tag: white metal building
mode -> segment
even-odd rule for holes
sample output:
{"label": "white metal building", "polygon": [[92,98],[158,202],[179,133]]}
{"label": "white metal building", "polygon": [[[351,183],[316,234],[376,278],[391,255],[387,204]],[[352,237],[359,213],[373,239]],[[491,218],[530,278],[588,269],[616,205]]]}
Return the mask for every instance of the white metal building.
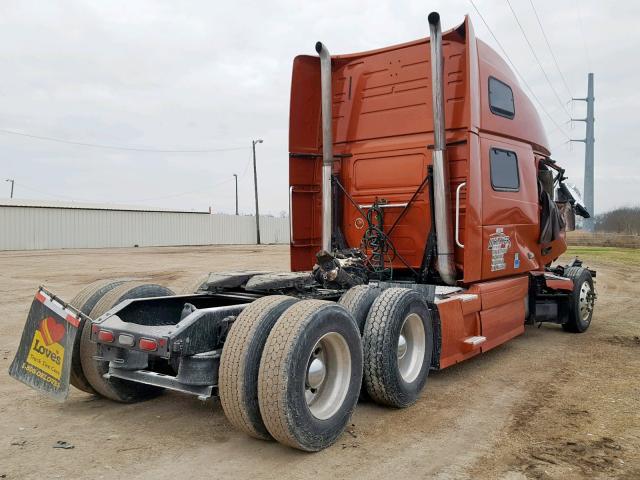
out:
{"label": "white metal building", "polygon": [[[91,204],[0,199],[0,250],[19,250],[161,246],[228,244],[256,244],[255,216],[240,216],[202,212],[158,209],[100,204]],[[260,216],[261,243],[289,243],[289,219]]]}

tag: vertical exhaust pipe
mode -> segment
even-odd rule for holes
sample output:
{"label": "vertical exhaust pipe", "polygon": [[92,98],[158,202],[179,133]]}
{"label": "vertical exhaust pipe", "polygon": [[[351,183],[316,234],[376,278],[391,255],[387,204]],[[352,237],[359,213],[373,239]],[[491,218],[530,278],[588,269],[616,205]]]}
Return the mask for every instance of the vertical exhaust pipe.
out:
{"label": "vertical exhaust pipe", "polygon": [[434,136],[434,148],[432,154],[434,190],[434,205],[437,246],[437,267],[441,278],[447,285],[456,285],[456,275],[450,202],[450,191],[448,165],[446,158],[446,149],[444,101],[442,36],[439,13],[433,12],[428,15],[430,31],[431,71],[432,87],[432,101]]}
{"label": "vertical exhaust pipe", "polygon": [[327,47],[320,42],[316,42],[315,48],[320,57],[321,91],[322,127],[323,158],[322,171],[322,251],[331,252],[332,224],[332,189],[331,180],[333,160],[332,113],[332,74],[331,57]]}

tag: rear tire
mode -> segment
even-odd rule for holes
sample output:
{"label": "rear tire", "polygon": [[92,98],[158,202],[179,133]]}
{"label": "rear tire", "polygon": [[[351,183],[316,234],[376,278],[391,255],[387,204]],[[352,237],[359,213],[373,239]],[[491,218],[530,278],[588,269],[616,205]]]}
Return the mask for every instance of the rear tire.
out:
{"label": "rear tire", "polygon": [[271,435],[281,443],[305,451],[319,451],[333,444],[348,424],[358,399],[362,377],[362,351],[359,331],[350,313],[343,307],[333,302],[317,300],[304,300],[295,304],[285,311],[273,328],[266,342],[260,365],[258,387],[259,406],[265,426]]}
{"label": "rear tire", "polygon": [[[382,291],[380,288],[367,285],[359,285],[351,288],[341,296],[338,303],[344,306],[352,315],[358,326],[361,336],[362,336],[367,316],[372,304]],[[366,389],[365,383],[363,382],[359,396],[359,400],[364,402],[371,401]]]}
{"label": "rear tire", "polygon": [[[108,372],[110,362],[94,360],[93,356],[97,355],[98,348],[96,343],[90,340],[91,324],[87,323],[83,327],[80,349],[80,357],[83,371],[89,383],[98,394],[115,401],[125,403],[131,403],[152,398],[162,393],[162,388],[115,378],[104,379],[104,374]],[[121,302],[128,299],[174,295],[171,290],[159,285],[134,282],[127,282],[110,291],[100,299],[91,312],[90,317],[96,319]]]}
{"label": "rear tire", "polygon": [[375,299],[380,295],[381,291],[379,288],[366,285],[359,285],[351,288],[341,296],[338,303],[344,306],[352,315],[361,333],[364,331],[364,327],[369,310]]}
{"label": "rear tire", "polygon": [[260,412],[258,398],[258,378],[261,358],[267,338],[273,326],[284,311],[299,300],[295,298],[281,295],[261,297],[246,307],[233,323],[224,344],[219,370],[219,395],[222,407],[228,420],[238,429],[257,439],[270,440],[271,436],[265,426]]}
{"label": "rear tire", "polygon": [[427,381],[433,353],[433,336],[432,315],[423,299],[416,291],[402,288],[391,288],[382,292],[372,305],[366,321],[363,338],[364,366],[364,380],[368,394],[376,403],[402,408],[414,404]]}
{"label": "rear tire", "polygon": [[[110,279],[106,280],[99,280],[92,283],[83,288],[69,303],[86,315],[89,316],[92,310],[99,300],[108,292],[125,282],[124,280],[117,280]],[[85,323],[84,317],[80,317],[78,331],[74,342],[70,375],[70,384],[82,391],[92,394],[98,394],[88,381],[82,369],[80,354],[80,348],[83,328]]]}
{"label": "rear tire", "polygon": [[186,284],[182,287],[179,294],[186,295],[199,293],[200,288],[206,285],[209,277],[208,273],[201,276],[196,279],[192,279]]}
{"label": "rear tire", "polygon": [[564,271],[564,276],[572,280],[574,284],[573,291],[571,295],[569,310],[569,318],[567,322],[562,324],[562,328],[566,331],[574,333],[584,333],[589,327],[592,319],[595,299],[595,291],[592,277],[590,271],[581,267],[569,267]]}

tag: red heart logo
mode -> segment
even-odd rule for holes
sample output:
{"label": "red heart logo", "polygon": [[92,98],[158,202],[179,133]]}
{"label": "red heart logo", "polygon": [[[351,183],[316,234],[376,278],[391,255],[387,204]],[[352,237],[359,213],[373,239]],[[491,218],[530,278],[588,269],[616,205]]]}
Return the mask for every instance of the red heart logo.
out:
{"label": "red heart logo", "polygon": [[40,322],[39,330],[42,336],[43,340],[47,346],[58,342],[64,338],[65,330],[65,326],[55,321],[54,317],[46,317]]}

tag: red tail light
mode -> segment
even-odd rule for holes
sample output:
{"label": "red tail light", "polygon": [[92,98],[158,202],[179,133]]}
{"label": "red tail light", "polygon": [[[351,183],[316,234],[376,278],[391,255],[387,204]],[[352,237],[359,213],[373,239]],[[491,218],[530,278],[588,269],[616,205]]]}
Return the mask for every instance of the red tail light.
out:
{"label": "red tail light", "polygon": [[113,332],[106,330],[100,330],[98,333],[98,341],[100,342],[107,343],[111,343],[114,341],[115,337],[113,333]]}
{"label": "red tail light", "polygon": [[157,350],[158,345],[156,341],[154,340],[142,338],[139,342],[139,346],[141,350],[149,351],[153,351]]}

